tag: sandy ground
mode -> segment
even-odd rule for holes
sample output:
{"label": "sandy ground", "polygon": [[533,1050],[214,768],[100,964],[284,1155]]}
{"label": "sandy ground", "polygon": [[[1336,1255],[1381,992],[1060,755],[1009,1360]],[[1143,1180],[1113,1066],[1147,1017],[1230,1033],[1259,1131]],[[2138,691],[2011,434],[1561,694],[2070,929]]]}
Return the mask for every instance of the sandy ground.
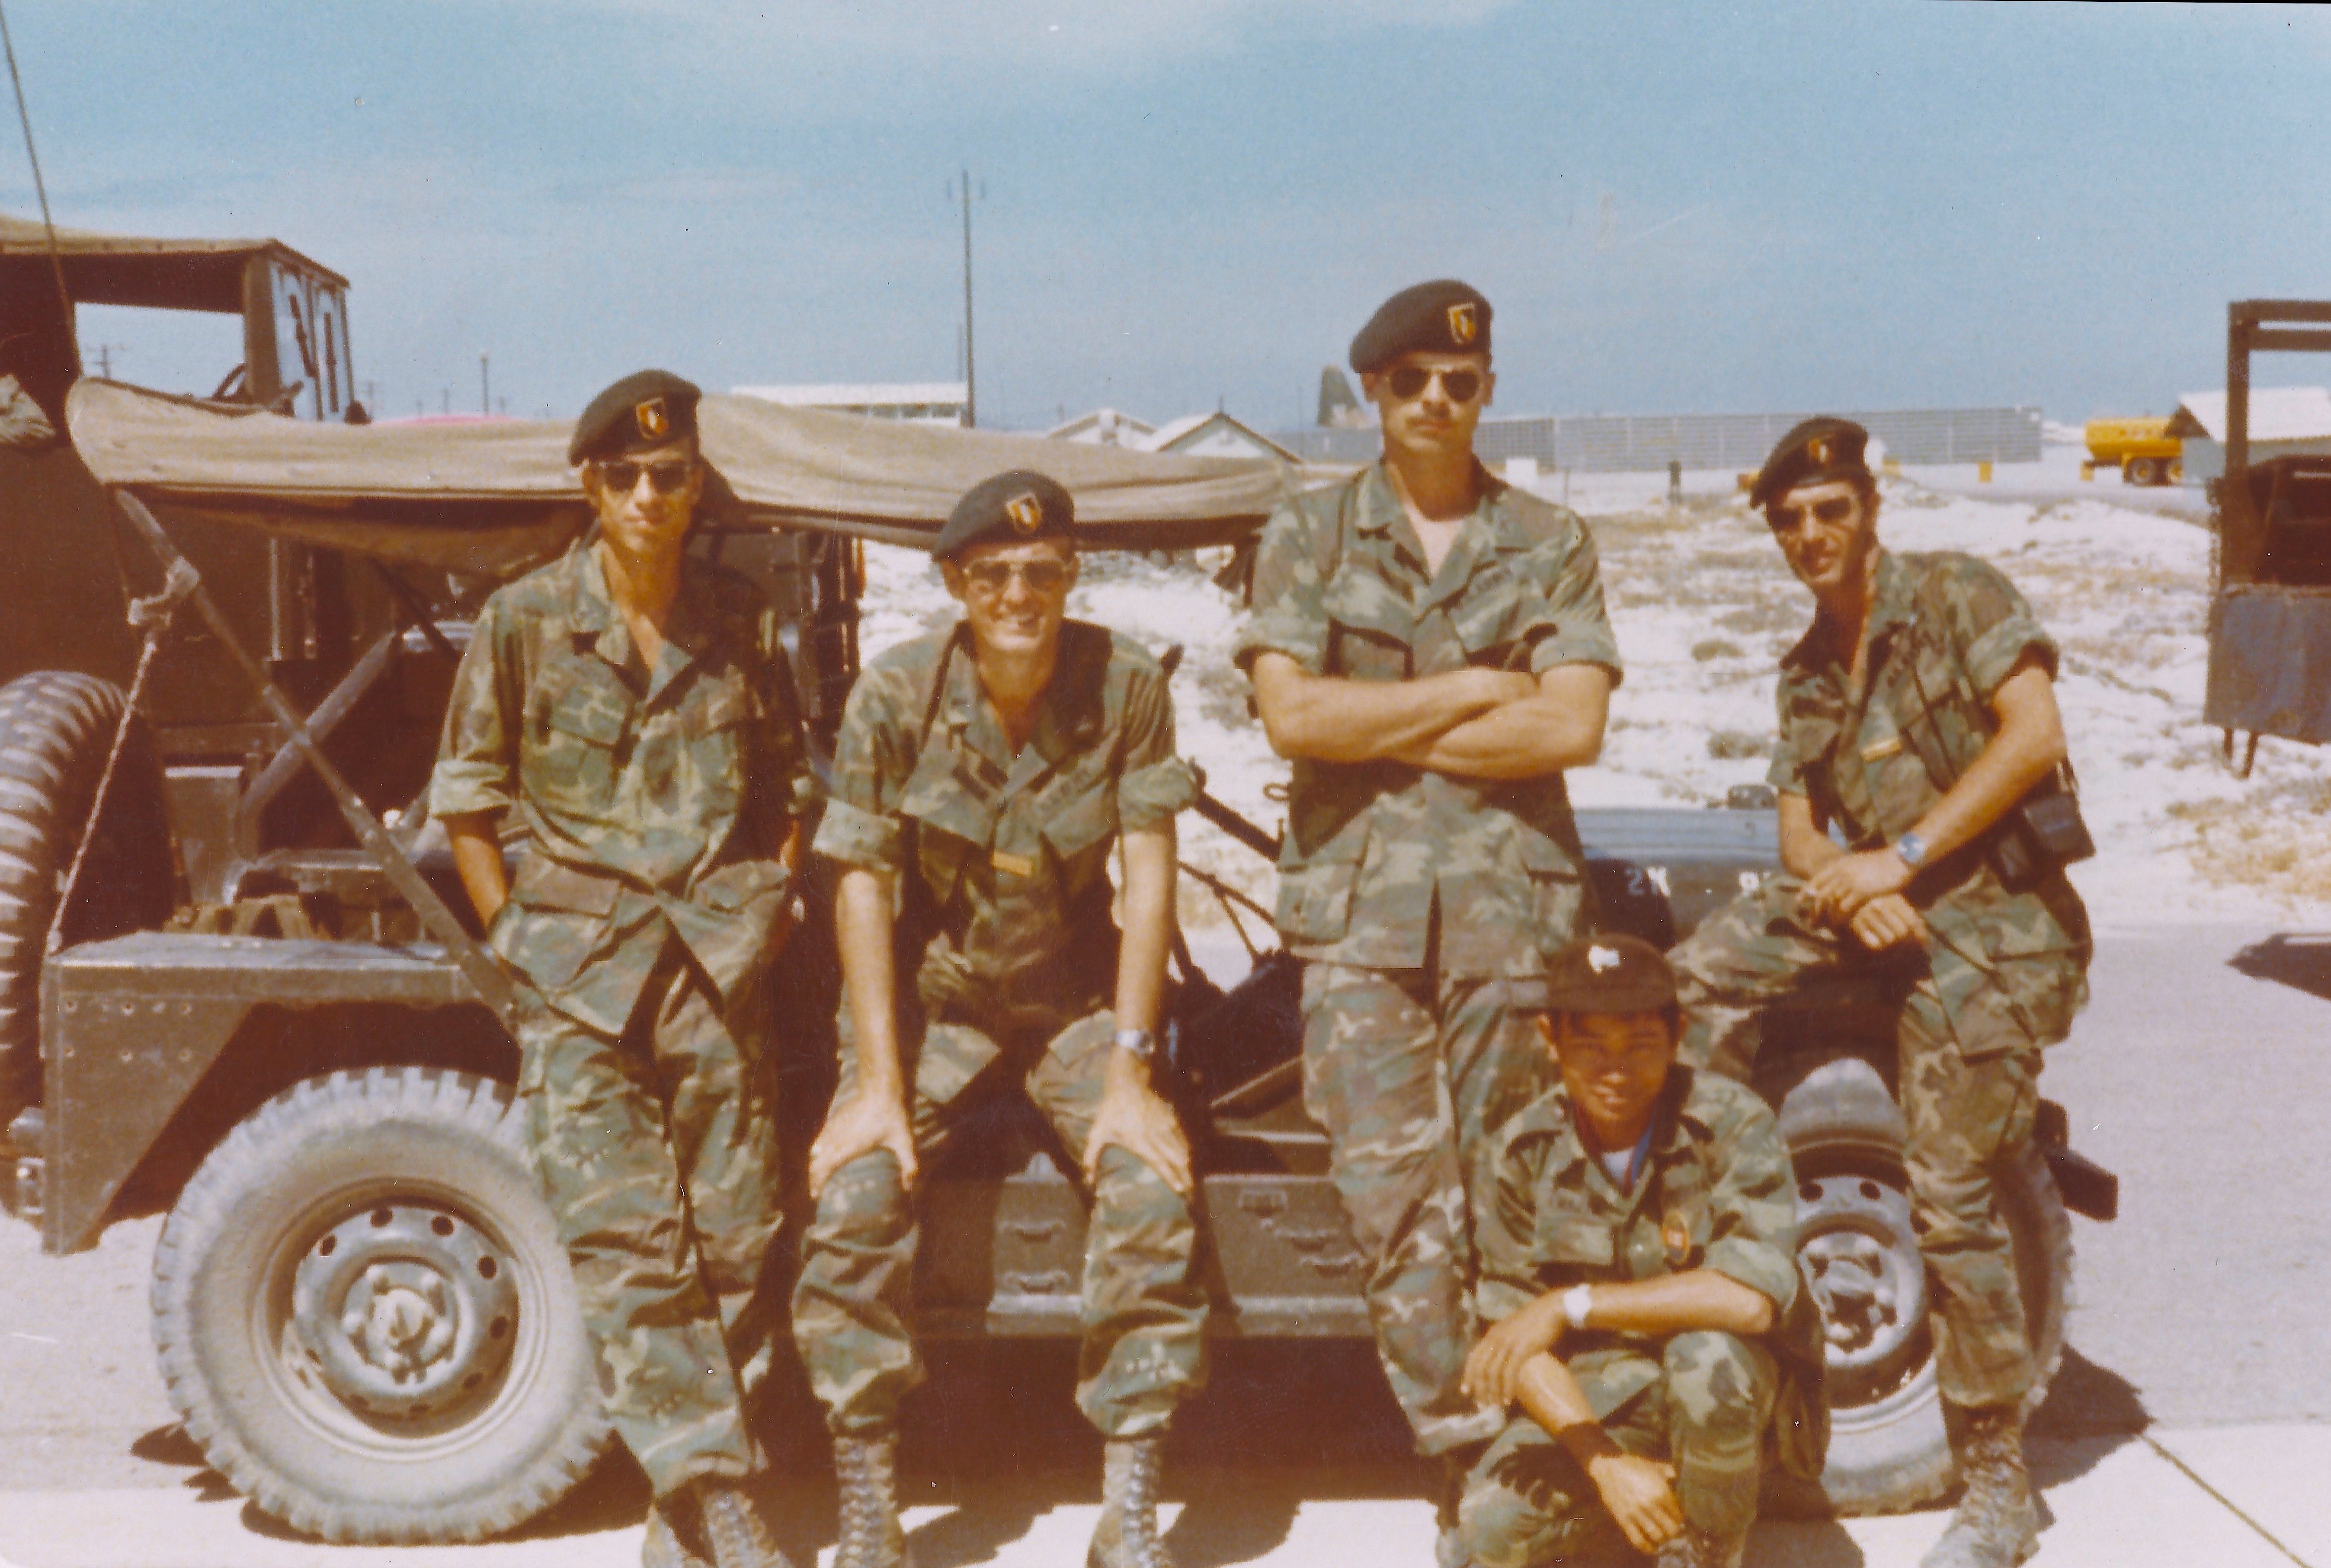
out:
{"label": "sandy ground", "polygon": [[[2219,758],[2220,735],[2201,724],[2211,538],[2190,521],[2117,504],[2117,475],[2093,486],[2060,481],[2059,463],[1999,470],[1997,499],[1952,470],[1887,480],[1880,534],[1893,548],[1966,550],[1999,565],[2025,593],[2063,648],[2059,693],[2098,856],[2073,872],[2100,926],[2145,926],[2194,917],[2331,920],[2331,860],[2321,831],[2331,803],[2331,755],[2269,739],[2249,781],[2236,781]],[[1734,784],[1763,779],[1773,742],[1774,663],[1807,624],[1812,606],[1727,474],[1687,474],[1683,506],[1669,508],[1663,474],[1547,476],[1537,488],[1587,518],[1601,552],[1608,603],[1626,667],[1600,765],[1570,775],[1577,803],[1707,805]],[[1270,798],[1287,776],[1248,711],[1246,685],[1226,659],[1242,608],[1210,581],[1217,553],[1166,561],[1124,556],[1089,556],[1070,613],[1118,628],[1157,651],[1180,642],[1186,654],[1176,685],[1180,749],[1204,767],[1212,793],[1274,832],[1284,813]],[[934,567],[917,552],[871,546],[866,654],[950,620],[954,608]],[[1184,818],[1185,858],[1269,900],[1269,868],[1194,817]],[[1204,892],[1185,889],[1185,919],[1201,928],[1219,917]]]}

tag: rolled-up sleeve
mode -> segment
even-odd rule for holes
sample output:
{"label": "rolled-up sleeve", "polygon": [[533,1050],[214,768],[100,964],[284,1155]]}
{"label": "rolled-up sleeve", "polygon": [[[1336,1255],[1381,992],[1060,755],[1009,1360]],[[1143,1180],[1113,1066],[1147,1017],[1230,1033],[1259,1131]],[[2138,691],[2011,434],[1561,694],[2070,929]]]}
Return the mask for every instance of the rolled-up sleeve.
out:
{"label": "rolled-up sleeve", "polygon": [[1565,664],[1592,664],[1606,670],[1615,689],[1624,678],[1619,651],[1608,617],[1599,577],[1599,561],[1593,539],[1583,523],[1574,517],[1561,536],[1531,552],[1530,573],[1543,586],[1545,630],[1531,638],[1531,671],[1537,674]]}
{"label": "rolled-up sleeve", "polygon": [[1316,525],[1300,508],[1292,506],[1281,508],[1270,518],[1260,538],[1252,581],[1251,610],[1232,647],[1232,660],[1241,669],[1251,671],[1254,658],[1264,651],[1282,653],[1309,675],[1324,674],[1328,630],[1324,594],[1309,532]]}
{"label": "rolled-up sleeve", "polygon": [[1168,822],[1194,801],[1198,788],[1194,770],[1175,753],[1175,721],[1169,686],[1163,674],[1144,670],[1135,677],[1127,690],[1121,769],[1117,788],[1117,806],[1120,830],[1128,833],[1151,829]]}
{"label": "rolled-up sleeve", "polygon": [[519,651],[505,608],[498,594],[481,608],[455,677],[447,707],[439,755],[432,775],[429,802],[433,818],[507,811],[516,804],[517,743],[522,718],[522,685],[515,663]]}
{"label": "rolled-up sleeve", "polygon": [[844,865],[895,874],[906,870],[904,835],[895,797],[904,780],[902,741],[897,722],[898,682],[889,670],[866,670],[851,694],[838,734],[826,802],[813,844],[814,851]]}
{"label": "rolled-up sleeve", "polygon": [[2040,622],[2028,602],[2003,574],[1984,562],[1968,558],[1955,562],[1946,588],[1954,638],[1960,645],[1962,660],[1978,698],[1987,702],[2026,655],[2035,655],[2052,679],[2059,667],[2059,647]]}
{"label": "rolled-up sleeve", "polygon": [[1719,1147],[1711,1199],[1711,1233],[1703,1266],[1761,1293],[1773,1302],[1777,1316],[1786,1313],[1800,1287],[1795,1259],[1795,1181],[1784,1142],[1772,1113],[1760,1105],[1740,1107],[1725,1127],[1717,1129]]}

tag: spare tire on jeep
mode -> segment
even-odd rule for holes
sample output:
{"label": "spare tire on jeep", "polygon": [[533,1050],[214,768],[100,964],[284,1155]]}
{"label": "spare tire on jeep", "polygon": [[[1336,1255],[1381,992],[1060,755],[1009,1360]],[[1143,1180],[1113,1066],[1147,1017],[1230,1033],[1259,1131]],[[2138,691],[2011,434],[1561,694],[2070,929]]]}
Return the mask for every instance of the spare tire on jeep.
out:
{"label": "spare tire on jeep", "polygon": [[[126,702],[119,688],[90,675],[64,671],[34,671],[0,687],[0,1128],[20,1109],[41,1099],[41,1040],[38,1012],[42,967],[60,891],[85,830]],[[173,870],[160,776],[150,736],[141,722],[133,722],[65,921],[62,936],[68,945],[161,926],[172,912]]]}

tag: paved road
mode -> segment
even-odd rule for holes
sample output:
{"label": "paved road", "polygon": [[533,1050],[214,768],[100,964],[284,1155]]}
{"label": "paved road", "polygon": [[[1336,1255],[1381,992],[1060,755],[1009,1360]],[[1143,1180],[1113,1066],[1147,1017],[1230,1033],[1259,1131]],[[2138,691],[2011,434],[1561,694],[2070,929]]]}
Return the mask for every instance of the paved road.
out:
{"label": "paved road", "polygon": [[[2212,924],[2105,931],[2093,978],[2096,999],[2071,1041],[2050,1054],[2045,1091],[2071,1107],[2075,1145],[2122,1175],[2122,1219],[2113,1226],[2076,1220],[2079,1294],[2066,1369],[2039,1427],[2065,1529],[2098,1545],[2181,1543],[2175,1561],[2331,1562],[2331,1521],[2306,1508],[2331,1447],[2331,1237],[2315,1197],[2331,1098],[2331,936]],[[0,1221],[0,1557],[33,1568],[84,1563],[211,1563],[226,1568],[336,1560],[340,1554],[286,1540],[227,1494],[175,1425],[147,1341],[143,1289],[157,1221],[118,1226],[92,1254],[42,1259],[29,1227]],[[1416,1561],[1430,1534],[1419,1485],[1371,1358],[1357,1347],[1313,1346],[1294,1352],[1227,1348],[1210,1392],[1177,1433],[1176,1493],[1191,1500],[1176,1537],[1186,1563]],[[1069,1563],[1090,1519],[1092,1454],[1066,1399],[1070,1370],[1056,1351],[1039,1347],[945,1368],[910,1447],[925,1563]],[[365,1563],[635,1561],[639,1484],[616,1468],[517,1545],[441,1554],[371,1554]],[[1911,1562],[1939,1521],[1924,1516],[1765,1535],[1757,1561]],[[2254,1555],[2279,1507],[2288,1540],[2319,1529],[2322,1548]],[[794,1516],[823,1516],[814,1493],[777,1499]],[[2069,1534],[2042,1561],[2075,1561]],[[2173,1561],[2143,1552],[2118,1562]]]}

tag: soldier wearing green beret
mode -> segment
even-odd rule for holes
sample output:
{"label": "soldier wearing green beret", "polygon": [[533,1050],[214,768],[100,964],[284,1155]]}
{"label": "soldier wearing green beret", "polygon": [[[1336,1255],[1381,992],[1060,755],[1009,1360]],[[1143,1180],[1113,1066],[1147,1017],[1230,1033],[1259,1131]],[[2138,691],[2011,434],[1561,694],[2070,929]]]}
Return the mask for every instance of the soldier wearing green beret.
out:
{"label": "soldier wearing green beret", "polygon": [[[1164,670],[1140,646],[1101,627],[1064,618],[1078,566],[1070,497],[1044,475],[1014,470],[977,485],[958,504],[934,550],[964,616],[952,629],[893,648],[870,664],[850,697],[837,745],[832,795],[814,847],[842,867],[834,909],[845,983],[841,1085],[810,1159],[816,1204],[794,1303],[794,1334],[833,1437],[842,1515],[836,1568],[895,1568],[907,1560],[895,1496],[896,1419],[900,1401],[923,1375],[907,1315],[918,1229],[909,1194],[918,1174],[958,1135],[966,1112],[996,1093],[1024,1092],[1048,1119],[1085,1181],[1090,1202],[1078,1402],[1105,1440],[1104,1509],[1089,1553],[1094,1568],[1166,1568],[1155,1515],[1165,1430],[1179,1402],[1201,1385],[1206,1297],[1195,1275],[1190,1152],[1172,1107],[1151,1085],[1174,906],[1176,814],[1195,798],[1194,773],[1175,755],[1172,704]],[[1115,925],[1108,863],[1122,846],[1124,930]]]}
{"label": "soldier wearing green beret", "polygon": [[2015,587],[1991,565],[1958,553],[1892,554],[1878,543],[1879,493],[1865,460],[1866,431],[1842,419],[1812,419],[1775,446],[1751,491],[1793,570],[1816,600],[1812,627],[1782,661],[1774,763],[1783,870],[1710,919],[1672,955],[1690,1022],[1683,1058],[1746,1079],[1755,1063],[1759,1009],[1821,971],[1860,971],[1889,985],[1897,1008],[1898,1079],[1915,1226],[1930,1281],[1937,1374],[1966,1495],[1927,1568],[2005,1568],[2036,1551],[2037,1517],[2022,1450],[2022,1404],[2035,1380],[2010,1233],[1995,1195],[1995,1175],[2032,1137],[2042,1047],[2064,1038],[2085,996],[2091,943],[2086,912],[2053,851],[2027,834],[2018,803],[2051,790],[2067,752],[2053,688],[2058,649]]}
{"label": "soldier wearing green beret", "polygon": [[[696,442],[696,387],[653,370],[620,380],[586,407],[569,446],[598,525],[563,558],[497,592],[480,613],[451,698],[431,799],[493,950],[517,978],[521,1104],[534,1164],[566,1245],[599,1362],[606,1412],[656,1494],[643,1559],[650,1568],[768,1568],[782,1563],[743,1487],[763,1464],[741,1410],[740,1370],[774,1335],[760,1275],[780,1223],[771,1064],[766,1049],[765,971],[789,932],[799,814],[811,788],[793,678],[767,600],[745,580],[690,559],[686,542],[707,474]],[[525,841],[513,877],[504,865],[498,828]]]}
{"label": "soldier wearing green beret", "polygon": [[1657,948],[1630,936],[1584,938],[1555,956],[1537,1030],[1558,1072],[1555,1087],[1501,1126],[1492,1141],[1479,1217],[1480,1313],[1495,1322],[1467,1359],[1466,1387],[1499,1406],[1519,1408],[1468,1476],[1460,1509],[1461,1542],[1476,1568],[1610,1561],[1632,1548],[1656,1555],[1659,1568],[1736,1568],[1755,1515],[1768,1432],[1783,1464],[1806,1480],[1819,1478],[1826,1440],[1821,1319],[1795,1265],[1794,1174],[1772,1111],[1745,1086],[1675,1064],[1681,1027],[1673,974]]}
{"label": "soldier wearing green beret", "polygon": [[1498,482],[1474,457],[1471,437],[1492,391],[1489,302],[1461,281],[1419,284],[1388,299],[1352,343],[1351,360],[1380,415],[1384,458],[1346,483],[1306,495],[1273,514],[1258,546],[1251,616],[1236,645],[1273,747],[1293,763],[1276,924],[1289,950],[1302,959],[1306,1101],[1329,1135],[1334,1177],[1367,1269],[1366,1288],[1382,1360],[1422,1452],[1447,1458],[1441,1507],[1444,1556],[1454,1561],[1454,1489],[1474,1454],[1504,1423],[1459,1386],[1474,1326],[1467,1177],[1492,1129],[1537,1092],[1544,1064],[1514,985],[1534,986],[1547,959],[1578,930],[1584,898],[1584,857],[1562,774],[1596,758],[1619,667],[1591,537],[1576,515]]}

